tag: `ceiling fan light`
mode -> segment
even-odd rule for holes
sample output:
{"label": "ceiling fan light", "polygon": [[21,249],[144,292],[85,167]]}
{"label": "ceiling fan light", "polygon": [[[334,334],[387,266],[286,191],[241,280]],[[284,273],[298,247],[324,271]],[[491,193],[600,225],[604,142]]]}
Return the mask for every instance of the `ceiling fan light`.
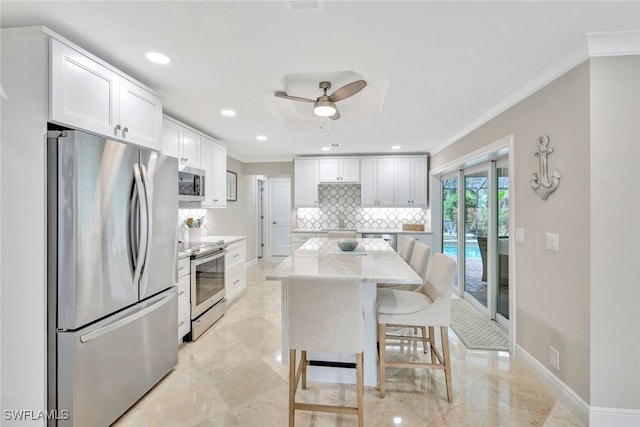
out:
{"label": "ceiling fan light", "polygon": [[314,103],[314,114],[321,117],[329,117],[334,115],[337,111],[334,103],[330,101],[326,100],[321,100]]}

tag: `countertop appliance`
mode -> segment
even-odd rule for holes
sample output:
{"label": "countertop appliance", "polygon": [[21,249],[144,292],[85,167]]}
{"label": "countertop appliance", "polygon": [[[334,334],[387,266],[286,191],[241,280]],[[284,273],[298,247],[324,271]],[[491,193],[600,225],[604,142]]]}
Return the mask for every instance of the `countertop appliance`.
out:
{"label": "countertop appliance", "polygon": [[172,369],[178,362],[177,323],[177,253],[175,244],[178,225],[177,160],[145,149],[78,131],[49,131],[48,138],[49,201],[48,224],[48,405],[50,410],[68,411],[69,419],[56,421],[58,426],[109,426]]}
{"label": "countertop appliance", "polygon": [[224,315],[226,309],[225,290],[225,265],[226,245],[224,241],[213,242],[191,243],[186,245],[183,250],[191,250],[191,331],[187,336],[187,340],[196,340]]}
{"label": "countertop appliance", "polygon": [[395,234],[383,233],[363,233],[361,238],[381,238],[385,240],[392,248],[395,252],[397,249],[397,235]]}
{"label": "countertop appliance", "polygon": [[205,171],[200,169],[189,167],[183,167],[178,173],[178,200],[182,202],[197,202],[205,200]]}

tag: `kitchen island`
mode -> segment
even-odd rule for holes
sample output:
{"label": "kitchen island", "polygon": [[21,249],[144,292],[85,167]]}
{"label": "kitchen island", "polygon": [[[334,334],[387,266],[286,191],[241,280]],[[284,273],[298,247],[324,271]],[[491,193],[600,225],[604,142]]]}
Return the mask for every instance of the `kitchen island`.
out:
{"label": "kitchen island", "polygon": [[[421,284],[423,279],[382,239],[358,239],[358,246],[354,252],[342,252],[337,245],[338,239],[312,238],[282,262],[266,276],[266,280],[278,280],[284,283],[290,275],[334,275],[357,276],[362,278],[365,344],[364,353],[364,385],[375,387],[377,383],[377,344],[376,293],[377,283]],[[312,381],[355,383],[355,371],[346,369],[309,366],[308,378]],[[281,348],[283,363],[287,363],[288,349],[287,338],[286,287],[282,286],[282,343]],[[353,363],[356,357],[350,354],[330,355],[310,353],[309,359],[336,361]]]}

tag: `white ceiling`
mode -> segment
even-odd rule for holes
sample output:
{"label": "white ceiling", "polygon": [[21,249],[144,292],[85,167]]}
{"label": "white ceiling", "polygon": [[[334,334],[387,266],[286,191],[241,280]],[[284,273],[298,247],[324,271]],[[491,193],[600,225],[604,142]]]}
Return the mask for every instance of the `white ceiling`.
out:
{"label": "white ceiling", "polygon": [[[640,2],[540,2],[320,1],[318,11],[294,11],[290,1],[243,1],[37,2],[4,0],[0,3],[1,27],[45,25],[153,88],[164,97],[165,112],[211,135],[227,145],[230,156],[246,162],[289,160],[297,154],[327,154],[319,150],[331,142],[343,145],[329,154],[390,152],[391,145],[402,145],[400,152],[434,152],[469,131],[552,78],[587,58],[585,33],[640,30]],[[319,80],[331,80],[334,89],[361,77],[369,83],[362,92],[337,104],[343,117],[335,122],[312,115],[312,105],[273,97],[275,91],[314,99],[320,95]],[[152,65],[144,57],[144,52],[153,48],[169,55],[173,61],[167,66]],[[237,116],[229,119],[219,114],[225,108],[237,110]],[[266,143],[255,140],[258,133],[268,136]],[[296,1],[302,6],[315,0]]]}

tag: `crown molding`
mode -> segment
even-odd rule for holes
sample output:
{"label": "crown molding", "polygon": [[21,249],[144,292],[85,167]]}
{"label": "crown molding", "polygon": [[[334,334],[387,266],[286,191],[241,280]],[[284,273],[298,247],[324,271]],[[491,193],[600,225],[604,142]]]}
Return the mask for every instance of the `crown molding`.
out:
{"label": "crown molding", "polygon": [[640,31],[625,31],[623,32],[607,32],[587,33],[586,36],[589,57],[617,56],[634,55],[640,54]]}
{"label": "crown molding", "polygon": [[525,80],[516,88],[502,99],[477,117],[449,139],[432,150],[431,154],[436,154],[507,110],[516,104],[549,84],[561,76],[591,57],[634,55],[640,54],[640,31],[626,31],[622,32],[608,32],[586,33],[584,39],[570,47],[562,56]]}

